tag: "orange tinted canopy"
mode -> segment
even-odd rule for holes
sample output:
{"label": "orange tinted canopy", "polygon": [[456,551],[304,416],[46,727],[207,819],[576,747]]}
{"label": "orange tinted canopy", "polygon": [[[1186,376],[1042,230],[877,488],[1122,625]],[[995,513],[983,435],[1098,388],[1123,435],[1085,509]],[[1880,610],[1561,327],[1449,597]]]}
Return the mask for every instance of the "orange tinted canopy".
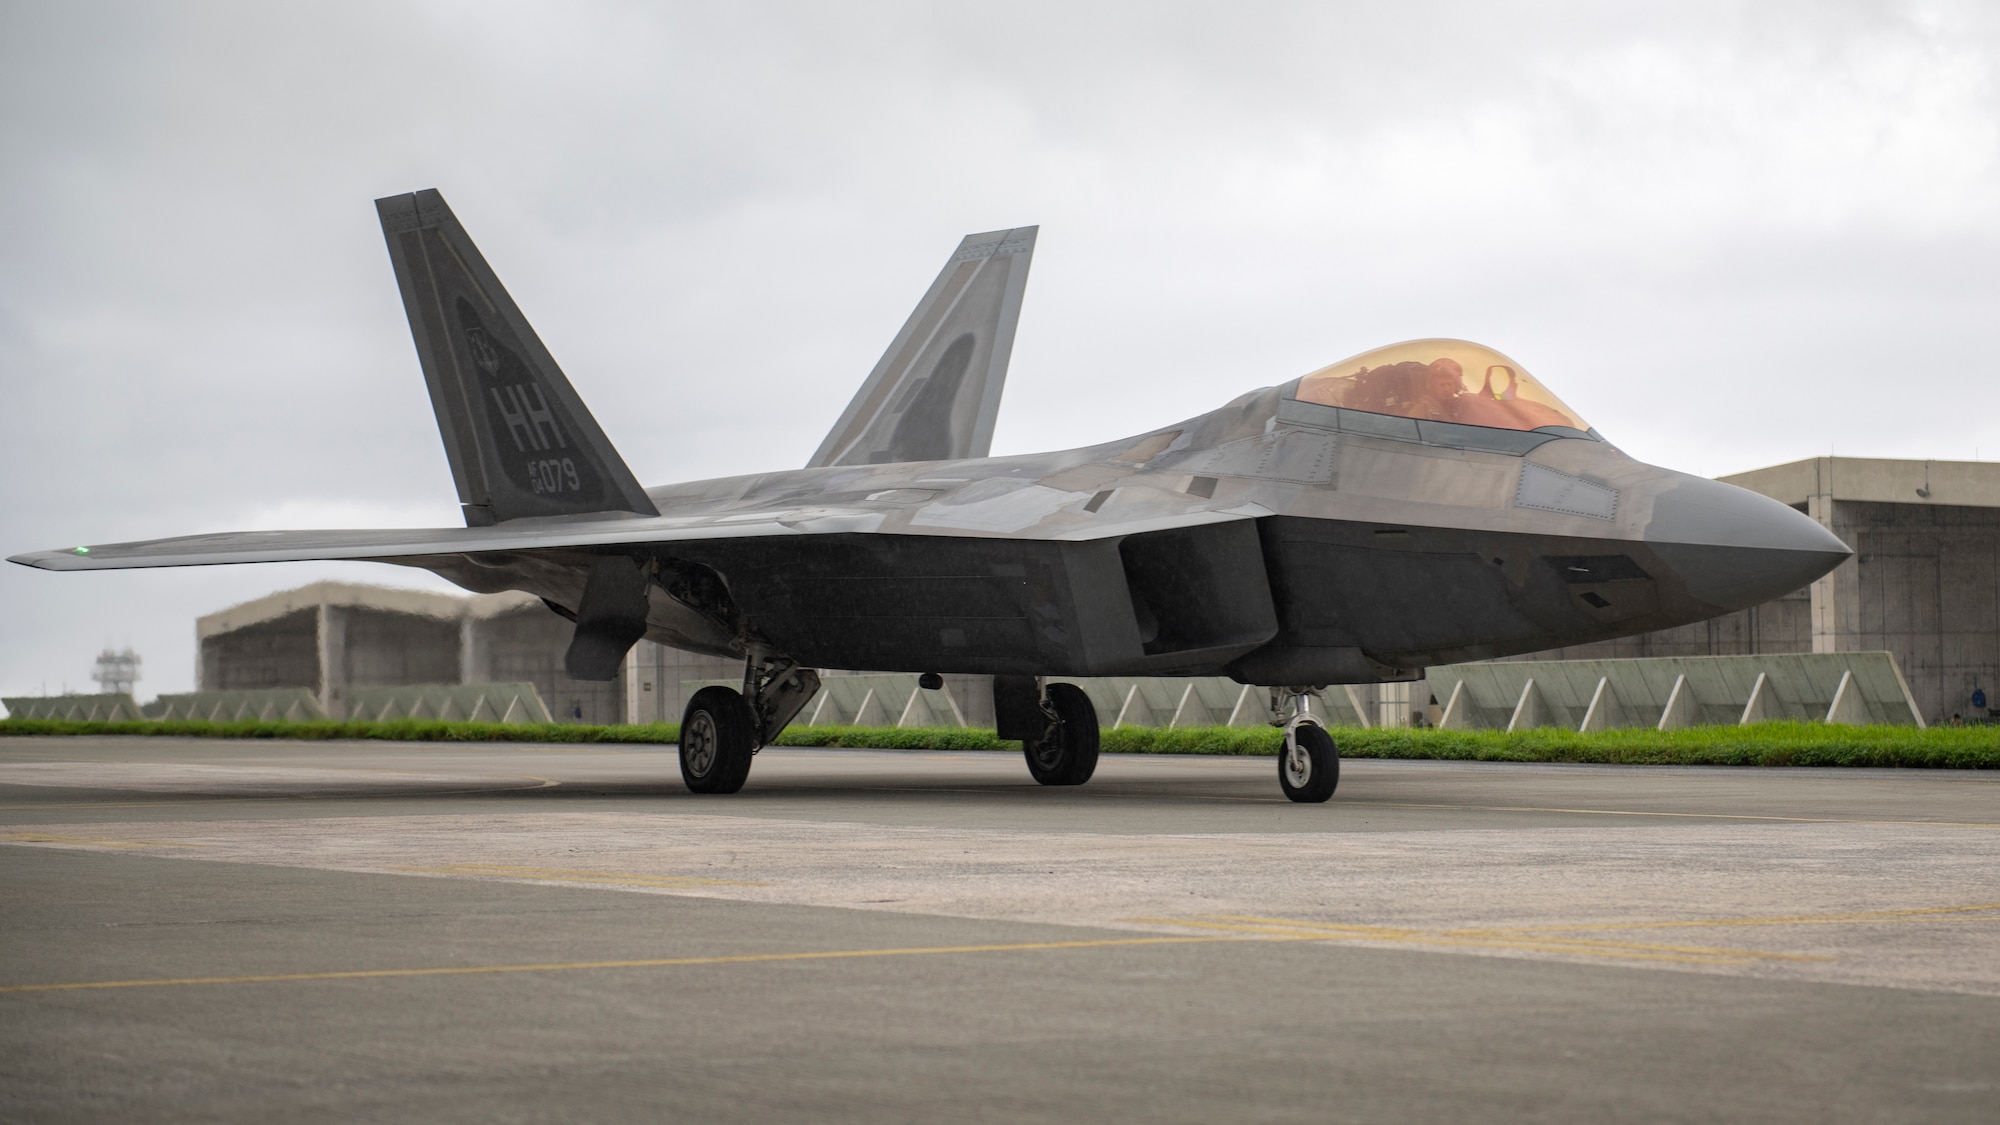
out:
{"label": "orange tinted canopy", "polygon": [[1300,401],[1400,417],[1524,431],[1553,426],[1585,431],[1590,427],[1511,358],[1479,344],[1454,339],[1426,339],[1385,346],[1328,366],[1301,378],[1295,397]]}

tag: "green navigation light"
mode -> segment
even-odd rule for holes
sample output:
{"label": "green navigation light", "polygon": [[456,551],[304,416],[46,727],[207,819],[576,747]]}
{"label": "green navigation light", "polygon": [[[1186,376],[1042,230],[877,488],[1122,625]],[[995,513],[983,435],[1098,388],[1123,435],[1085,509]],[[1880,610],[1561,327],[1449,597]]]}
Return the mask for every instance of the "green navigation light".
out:
{"label": "green navigation light", "polygon": [[74,548],[75,553],[81,555],[88,555],[90,550],[88,547],[79,546],[79,547]]}

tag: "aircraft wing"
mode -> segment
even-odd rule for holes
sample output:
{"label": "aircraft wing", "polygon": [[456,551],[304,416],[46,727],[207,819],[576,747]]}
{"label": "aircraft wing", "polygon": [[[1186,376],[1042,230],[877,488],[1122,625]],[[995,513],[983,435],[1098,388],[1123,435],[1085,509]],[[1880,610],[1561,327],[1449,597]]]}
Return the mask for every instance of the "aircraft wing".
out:
{"label": "aircraft wing", "polygon": [[[1036,520],[1033,526],[1010,528],[989,518],[925,518],[924,512],[868,507],[810,505],[722,511],[697,515],[553,522],[513,521],[499,526],[452,528],[244,531],[85,546],[13,555],[8,561],[54,572],[294,561],[368,561],[446,555],[655,546],[684,542],[858,533],[1077,541],[1255,517],[1267,512],[1254,506],[1204,511],[1135,510],[1130,516]],[[1075,496],[1077,505],[1087,501],[1088,493]]]}

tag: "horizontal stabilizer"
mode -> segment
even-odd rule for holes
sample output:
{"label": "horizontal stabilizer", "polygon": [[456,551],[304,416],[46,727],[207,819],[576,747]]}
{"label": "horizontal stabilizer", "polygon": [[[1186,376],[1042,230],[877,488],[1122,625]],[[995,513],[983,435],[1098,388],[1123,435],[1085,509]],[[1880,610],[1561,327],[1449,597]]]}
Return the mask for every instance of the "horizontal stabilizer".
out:
{"label": "horizontal stabilizer", "polygon": [[808,464],[812,467],[971,458],[988,456],[1038,228],[1033,226],[967,235]]}
{"label": "horizontal stabilizer", "polygon": [[655,515],[656,509],[437,191],[426,190],[375,201],[426,381],[468,525],[481,526],[521,517],[620,512]]}

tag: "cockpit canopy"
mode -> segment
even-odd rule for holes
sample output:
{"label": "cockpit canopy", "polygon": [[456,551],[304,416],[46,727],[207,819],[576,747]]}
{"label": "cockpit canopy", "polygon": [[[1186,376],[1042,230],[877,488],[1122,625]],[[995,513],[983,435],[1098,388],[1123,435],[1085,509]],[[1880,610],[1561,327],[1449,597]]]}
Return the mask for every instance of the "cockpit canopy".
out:
{"label": "cockpit canopy", "polygon": [[1296,386],[1295,399],[1300,402],[1401,418],[1518,431],[1535,431],[1550,427],[1586,433],[1591,427],[1511,358],[1478,344],[1454,339],[1423,339],[1377,348],[1305,375]]}

